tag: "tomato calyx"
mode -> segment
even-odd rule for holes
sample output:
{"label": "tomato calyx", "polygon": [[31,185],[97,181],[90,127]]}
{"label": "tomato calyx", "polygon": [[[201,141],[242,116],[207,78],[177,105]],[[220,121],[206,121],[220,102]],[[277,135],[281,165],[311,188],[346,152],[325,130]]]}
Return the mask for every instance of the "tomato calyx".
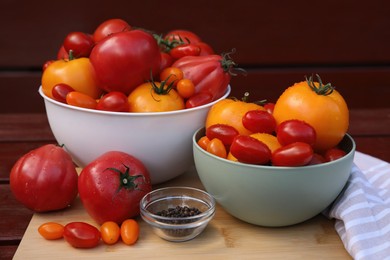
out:
{"label": "tomato calyx", "polygon": [[245,70],[236,66],[238,66],[233,60],[230,55],[234,53],[235,53],[236,50],[234,49],[233,48],[231,52],[224,53],[221,55],[222,59],[220,61],[223,71],[228,73],[232,76],[237,76],[239,73],[242,74],[246,75],[247,74]]}
{"label": "tomato calyx", "polygon": [[305,76],[306,81],[308,85],[313,91],[319,95],[323,95],[325,96],[329,95],[333,92],[334,88],[331,84],[332,83],[328,83],[324,85],[319,75],[317,73],[316,75],[318,82],[319,85],[317,87],[314,82],[313,76],[310,76],[309,79]]}
{"label": "tomato calyx", "polygon": [[153,36],[157,42],[158,46],[162,49],[163,52],[169,53],[170,51],[171,50],[179,45],[187,44],[191,43],[189,39],[187,38],[185,38],[185,42],[179,34],[178,36],[179,40],[175,39],[166,39],[161,35],[153,34]]}
{"label": "tomato calyx", "polygon": [[123,164],[126,170],[123,172],[120,170],[116,168],[106,168],[106,170],[111,170],[118,173],[119,175],[119,180],[120,184],[117,191],[118,192],[123,188],[125,188],[127,190],[141,190],[137,187],[140,186],[134,181],[138,179],[139,178],[143,178],[144,180],[144,176],[142,175],[130,175],[130,168],[127,166]]}

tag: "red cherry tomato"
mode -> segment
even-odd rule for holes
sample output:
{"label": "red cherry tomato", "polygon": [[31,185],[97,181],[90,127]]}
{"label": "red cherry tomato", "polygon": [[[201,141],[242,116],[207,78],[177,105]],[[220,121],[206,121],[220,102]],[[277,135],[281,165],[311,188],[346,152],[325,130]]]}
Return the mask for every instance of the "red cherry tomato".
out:
{"label": "red cherry tomato", "polygon": [[119,112],[129,112],[129,105],[127,96],[121,92],[113,91],[106,94],[101,98],[97,104],[96,109],[101,110]]}
{"label": "red cherry tomato", "polygon": [[195,94],[188,99],[187,100],[185,104],[185,107],[188,108],[192,108],[204,105],[210,103],[213,99],[213,95],[207,92],[201,92],[197,94]]}
{"label": "red cherry tomato", "polygon": [[84,108],[92,109],[96,109],[97,103],[95,99],[90,96],[80,92],[76,91],[71,91],[73,92],[69,92],[66,96],[66,103],[73,106]]}
{"label": "red cherry tomato", "polygon": [[230,153],[240,162],[254,164],[267,164],[270,160],[271,156],[271,152],[267,145],[251,136],[241,135],[237,135],[234,139],[230,147]]}
{"label": "red cherry tomato", "polygon": [[293,120],[287,120],[283,122],[277,126],[277,138],[279,142],[282,146],[296,142],[303,142],[313,146],[316,141],[316,132],[314,128],[310,125],[303,121],[299,120],[291,119]]}
{"label": "red cherry tomato", "polygon": [[65,49],[63,45],[61,45],[61,46],[57,53],[57,60],[60,60],[69,59],[69,55],[67,51]]}
{"label": "red cherry tomato", "polygon": [[172,57],[172,56],[165,52],[160,52],[161,56],[160,71],[162,71],[166,68],[170,67],[173,64],[174,60]]}
{"label": "red cherry tomato", "polygon": [[76,248],[91,248],[95,247],[99,244],[101,237],[100,231],[96,227],[84,222],[71,222],[64,226],[64,231],[63,236],[67,242],[71,245]]}
{"label": "red cherry tomato", "polygon": [[275,108],[275,103],[267,103],[263,106],[264,108],[268,113],[273,114],[274,106]]}
{"label": "red cherry tomato", "polygon": [[308,164],[306,165],[314,165],[324,163],[326,162],[326,159],[324,158],[325,157],[317,153],[314,153],[312,158]]}
{"label": "red cherry tomato", "polygon": [[169,53],[173,58],[173,59],[177,59],[181,58],[185,56],[199,56],[199,55],[201,51],[200,47],[194,44],[189,43],[187,44],[182,44],[178,45],[172,49],[171,49]]}
{"label": "red cherry tomato", "polygon": [[52,95],[54,99],[60,102],[65,103],[66,103],[66,98],[67,94],[73,91],[75,91],[73,88],[68,85],[64,83],[58,83],[60,84],[56,84],[52,89]]}
{"label": "red cherry tomato", "polygon": [[336,160],[345,156],[346,154],[346,152],[345,151],[340,149],[336,147],[335,147],[327,150],[324,155],[326,161],[331,161]]}
{"label": "red cherry tomato", "polygon": [[206,130],[206,135],[210,141],[211,139],[217,138],[221,140],[225,146],[230,146],[232,143],[234,139],[239,133],[235,128],[229,125],[225,124],[216,124],[209,126]]}
{"label": "red cherry tomato", "polygon": [[95,30],[93,34],[93,39],[95,43],[96,43],[111,35],[115,33],[126,31],[130,31],[131,30],[131,26],[125,21],[121,19],[109,19],[100,24]]}
{"label": "red cherry tomato", "polygon": [[272,154],[272,158],[271,161],[274,166],[303,166],[308,164],[311,160],[313,156],[313,151],[312,146],[306,143],[302,142],[294,142],[276,149]]}
{"label": "red cherry tomato", "polygon": [[276,122],[274,118],[271,114],[266,111],[262,110],[251,110],[247,112],[246,112],[242,119],[242,123],[245,128],[255,133],[265,133],[272,134],[275,130],[276,126]]}
{"label": "red cherry tomato", "polygon": [[164,38],[164,39],[172,42],[172,41],[188,43],[191,43],[195,44],[201,41],[200,37],[196,34],[190,31],[186,30],[173,30],[169,32],[168,32]]}
{"label": "red cherry tomato", "polygon": [[69,53],[72,49],[73,55],[73,56],[77,58],[84,57],[89,57],[89,56],[94,45],[94,42],[91,35],[81,32],[70,32],[65,38],[63,45],[66,52]]}
{"label": "red cherry tomato", "polygon": [[211,46],[208,44],[204,42],[199,42],[196,44],[201,50],[199,56],[203,56],[215,54],[215,53]]}

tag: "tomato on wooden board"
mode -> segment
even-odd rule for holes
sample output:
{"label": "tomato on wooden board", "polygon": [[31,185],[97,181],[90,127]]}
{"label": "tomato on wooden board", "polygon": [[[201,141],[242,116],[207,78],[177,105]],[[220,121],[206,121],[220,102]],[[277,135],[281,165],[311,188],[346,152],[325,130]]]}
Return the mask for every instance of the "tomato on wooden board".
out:
{"label": "tomato on wooden board", "polygon": [[37,212],[44,212],[57,210],[66,208],[73,203],[77,195],[77,188],[78,176],[74,165],[71,156],[62,148],[53,144],[48,144],[33,150],[24,155],[16,162],[11,170],[10,177],[10,185],[12,193],[17,199],[28,208]]}
{"label": "tomato on wooden board", "polygon": [[126,31],[130,31],[132,28],[126,21],[122,19],[115,18],[113,19],[109,19],[101,23],[95,30],[93,34],[93,39],[95,43],[99,42],[108,36],[109,36],[115,33]]}
{"label": "tomato on wooden board", "polygon": [[94,42],[91,35],[81,32],[70,32],[65,38],[63,44],[65,50],[68,54],[71,50],[73,53],[74,57],[78,58],[83,57],[89,57],[90,54],[94,45]]}
{"label": "tomato on wooden board", "polygon": [[99,243],[101,239],[101,234],[99,230],[94,226],[85,222],[71,222],[65,225],[64,230],[63,236],[68,243],[72,246],[76,248],[91,248],[96,247]]}
{"label": "tomato on wooden board", "polygon": [[312,146],[306,143],[302,142],[295,142],[281,147],[273,152],[271,161],[274,166],[303,166],[308,164],[311,160],[313,156],[313,151]]}
{"label": "tomato on wooden board", "polygon": [[308,144],[314,146],[316,139],[316,131],[312,126],[305,122],[301,120],[291,119],[292,120],[287,120],[280,123],[277,128],[277,138],[280,144],[285,145],[296,142],[303,142]]}
{"label": "tomato on wooden board", "polygon": [[242,119],[242,123],[245,128],[255,133],[268,133],[270,134],[274,133],[276,126],[276,122],[273,116],[268,112],[264,110],[249,110],[251,111],[246,112],[243,117]]}
{"label": "tomato on wooden board", "polygon": [[104,243],[110,245],[114,244],[119,240],[121,231],[120,227],[116,222],[112,221],[106,221],[100,226],[101,237]]}
{"label": "tomato on wooden board", "polygon": [[124,93],[116,91],[113,91],[106,94],[100,98],[96,106],[96,109],[99,110],[109,111],[118,112],[129,112],[129,105],[127,96]]}
{"label": "tomato on wooden board", "polygon": [[66,103],[73,106],[84,108],[92,109],[96,109],[97,104],[96,100],[88,95],[85,94],[77,91],[71,91],[73,92],[69,92],[66,96]]}
{"label": "tomato on wooden board", "polygon": [[273,114],[278,124],[289,119],[295,119],[302,120],[309,124],[316,130],[317,138],[314,148],[317,152],[322,152],[337,145],[342,139],[347,131],[349,124],[349,113],[347,105],[344,99],[339,92],[335,90],[331,83],[323,84],[318,74],[316,83],[312,77],[304,81],[297,83],[285,90],[276,102]]}
{"label": "tomato on wooden board", "polygon": [[95,71],[89,59],[90,58],[77,58],[79,59],[62,60],[58,60],[50,64],[45,70],[42,75],[42,90],[45,95],[53,99],[52,90],[54,86],[61,83],[66,84],[72,88],[76,91],[83,93],[92,97],[93,98],[97,98],[101,95],[102,91],[98,86]]}
{"label": "tomato on wooden board", "polygon": [[235,128],[229,125],[225,124],[215,124],[206,128],[206,135],[209,140],[211,140],[215,138],[217,138],[222,141],[223,145],[229,146],[231,145],[234,139],[239,133]]}
{"label": "tomato on wooden board", "polygon": [[133,156],[119,151],[111,151],[102,155],[83,168],[80,174],[78,184],[79,192],[79,196],[87,212],[97,223],[101,224],[107,221],[114,221],[119,225],[126,219],[139,215],[139,203],[142,197],[151,190],[151,182],[149,173],[142,162]]}
{"label": "tomato on wooden board", "polygon": [[64,228],[65,227],[61,224],[54,222],[48,222],[41,224],[38,228],[38,232],[39,232],[41,236],[48,240],[54,240],[63,238]]}
{"label": "tomato on wooden board", "polygon": [[267,145],[253,137],[246,135],[237,135],[234,139],[230,147],[230,153],[240,162],[252,164],[267,164],[270,160],[271,156],[271,152]]}
{"label": "tomato on wooden board", "polygon": [[122,222],[120,229],[120,232],[122,240],[126,245],[132,245],[136,243],[138,239],[140,230],[139,226],[137,221],[133,219],[128,219]]}
{"label": "tomato on wooden board", "polygon": [[168,86],[163,82],[154,82],[152,81],[147,83],[142,84],[132,91],[128,97],[129,107],[129,112],[164,112],[169,111],[180,110],[185,108],[185,104],[183,98],[179,96],[175,89],[172,88],[172,86]]}
{"label": "tomato on wooden board", "polygon": [[151,72],[155,77],[160,71],[161,56],[159,47],[156,41],[151,34],[141,30],[131,30],[122,32],[115,33],[105,38],[96,44],[90,55],[91,62],[96,72],[96,76],[100,87],[107,92],[114,91],[120,91],[127,95],[138,86],[149,80]]}

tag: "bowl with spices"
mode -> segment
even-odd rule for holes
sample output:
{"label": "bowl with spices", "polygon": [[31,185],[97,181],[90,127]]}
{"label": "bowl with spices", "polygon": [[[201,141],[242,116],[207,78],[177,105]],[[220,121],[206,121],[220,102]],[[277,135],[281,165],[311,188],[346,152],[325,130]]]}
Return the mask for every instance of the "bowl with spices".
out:
{"label": "bowl with spices", "polygon": [[190,240],[199,235],[206,227],[215,214],[215,199],[209,194],[202,190],[190,187],[168,187],[152,191],[144,196],[140,203],[140,213],[143,220],[151,226],[155,234],[166,240],[174,242],[182,242]]}

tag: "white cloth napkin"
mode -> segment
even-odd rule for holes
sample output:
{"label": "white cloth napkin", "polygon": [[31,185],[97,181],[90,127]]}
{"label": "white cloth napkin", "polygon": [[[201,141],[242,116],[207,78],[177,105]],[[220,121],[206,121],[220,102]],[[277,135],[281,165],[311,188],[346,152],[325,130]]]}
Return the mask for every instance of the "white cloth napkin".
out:
{"label": "white cloth napkin", "polygon": [[335,228],[339,235],[346,249],[353,258],[359,260],[379,260],[390,259],[390,164],[386,162],[356,151],[351,174],[347,184],[343,192],[324,214],[328,217],[335,219]]}

